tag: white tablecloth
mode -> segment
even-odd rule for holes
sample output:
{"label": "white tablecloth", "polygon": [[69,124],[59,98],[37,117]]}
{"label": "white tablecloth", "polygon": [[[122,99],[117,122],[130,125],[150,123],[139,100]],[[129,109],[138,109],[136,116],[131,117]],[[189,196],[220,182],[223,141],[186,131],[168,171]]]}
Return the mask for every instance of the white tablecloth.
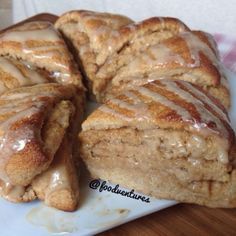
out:
{"label": "white tablecloth", "polygon": [[140,20],[152,16],[170,16],[179,18],[184,21],[187,25],[193,29],[198,29],[210,32],[211,33],[222,33],[228,35],[236,36],[236,0],[215,0],[217,1],[209,0],[13,0],[13,21],[17,22],[33,15],[43,12],[48,12],[56,14],[61,14],[69,10],[76,9],[86,9],[100,11],[105,11],[123,14],[125,14],[136,20]]}

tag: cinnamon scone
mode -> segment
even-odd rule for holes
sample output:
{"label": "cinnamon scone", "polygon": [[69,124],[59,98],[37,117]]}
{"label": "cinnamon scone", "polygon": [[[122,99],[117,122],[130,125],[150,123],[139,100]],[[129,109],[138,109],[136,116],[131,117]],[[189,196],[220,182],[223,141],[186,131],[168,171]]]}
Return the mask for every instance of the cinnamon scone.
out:
{"label": "cinnamon scone", "polygon": [[145,20],[139,23],[135,23],[127,17],[113,14],[92,12],[93,11],[72,11],[66,13],[59,18],[55,24],[55,26],[64,36],[67,40],[73,46],[76,51],[77,57],[81,70],[83,70],[85,77],[87,77],[88,86],[91,93],[95,96],[97,101],[103,101],[105,96],[105,90],[116,74],[119,70],[134,60],[134,58],[149,47],[175,35],[190,30],[182,22],[177,19],[156,17]]}
{"label": "cinnamon scone", "polygon": [[55,81],[63,84],[67,84],[71,83],[81,88],[83,87],[80,73],[78,69],[73,60],[73,58],[60,34],[53,26],[50,22],[42,21],[33,21],[19,25],[8,30],[3,32],[0,36],[0,56],[8,56],[22,61],[30,67],[34,69],[42,69]]}
{"label": "cinnamon scone", "polygon": [[[72,149],[73,145],[77,146],[77,140],[76,135],[83,116],[83,110],[84,96],[82,91],[78,91],[75,93],[73,86],[71,99],[73,99],[77,109],[73,109],[73,121],[71,118],[69,134],[68,135],[68,130],[66,136],[70,140],[66,146],[61,144],[59,139],[60,148],[56,151],[52,162],[47,169],[33,179],[27,186],[21,185],[14,185],[7,181],[7,182],[0,179],[0,195],[12,202],[27,202],[39,198],[45,201],[49,205],[58,209],[70,211],[75,210],[78,202],[78,180],[76,164],[74,159],[77,159]],[[20,61],[10,58],[4,57],[0,57],[0,95],[5,92],[13,89],[17,87],[22,87],[45,83],[53,82],[52,78],[43,70],[38,68],[34,70]],[[67,103],[60,103],[60,105],[55,107],[54,111],[50,115],[50,117],[47,121],[47,128],[52,132],[58,132],[58,136],[61,134],[55,128],[59,125],[57,120],[60,119],[67,119],[68,113],[67,109],[70,108]],[[42,194],[42,191],[46,191],[46,188],[42,189],[42,186],[52,190],[51,183],[53,179],[53,194]],[[33,93],[31,99],[35,99],[34,94]],[[22,142],[22,140],[14,140],[17,142]],[[62,137],[58,137],[63,139],[63,133],[61,133]],[[59,145],[56,142],[55,148]],[[61,184],[64,181],[63,188]],[[30,155],[26,156],[30,159]],[[48,84],[47,86],[52,86]]]}
{"label": "cinnamon scone", "polygon": [[38,198],[45,201],[46,204],[55,208],[67,211],[72,211],[76,209],[78,203],[79,193],[79,187],[78,171],[76,167],[72,151],[72,143],[68,141],[68,137],[65,136],[61,145],[57,152],[53,161],[47,170],[33,180],[31,186]]}
{"label": "cinnamon scone", "polygon": [[31,183],[34,177],[48,168],[54,157],[70,124],[70,120],[73,115],[75,107],[74,108],[73,94],[76,92],[74,86],[63,86],[59,84],[49,83],[15,89],[6,92],[0,96],[0,132],[1,152],[0,179],[15,185],[21,185],[25,186]]}
{"label": "cinnamon scone", "polygon": [[[165,40],[161,43],[151,46],[137,56],[128,64],[116,72],[111,82],[104,91],[107,97],[118,95],[120,91],[144,84],[151,81],[168,78],[189,81],[200,86],[210,94],[216,98],[228,109],[230,106],[230,101],[229,86],[224,71],[223,66],[220,61],[216,44],[212,36],[204,32],[198,31],[191,31],[181,33],[178,35]],[[107,66],[104,66],[104,70],[103,74],[105,74],[112,62],[107,60]]]}
{"label": "cinnamon scone", "polygon": [[[73,123],[80,122],[75,120],[77,111],[75,112],[77,105],[78,92],[75,86],[71,85],[62,85],[54,83],[47,83],[38,85],[9,90],[0,96],[0,145],[1,149],[0,176],[0,195],[13,202],[24,202],[31,201],[37,198],[44,200],[47,204],[62,210],[70,211],[75,210],[78,202],[79,185],[78,187],[77,171],[74,159],[72,145],[77,143],[72,131],[74,127]],[[49,191],[51,188],[51,192],[46,194],[42,191]],[[79,112],[83,113],[82,106]],[[41,189],[47,185],[47,189]]]}
{"label": "cinnamon scone", "polygon": [[[23,147],[26,146],[20,153],[13,153],[15,157],[8,156],[9,163],[5,163],[7,166],[11,162],[14,179],[6,178],[0,176],[0,194],[5,198],[13,202],[24,202],[31,201],[37,198],[44,200],[47,204],[62,210],[70,211],[75,210],[78,202],[78,180],[76,162],[77,151],[75,147],[77,144],[77,134],[79,130],[83,115],[84,105],[84,88],[82,82],[80,73],[63,39],[59,33],[50,22],[32,21],[14,27],[0,34],[0,94],[7,92],[2,96],[9,97],[8,103],[18,102],[20,107],[24,102],[25,90],[30,93],[27,97],[33,110],[32,121],[30,117],[25,118],[28,114],[27,101],[22,110],[9,106],[9,110],[6,119],[15,119],[14,116],[27,120],[23,128],[29,130],[31,135],[26,143],[22,143]],[[11,93],[17,93],[20,101],[11,100]],[[14,164],[13,159],[17,162],[22,162],[13,172]],[[22,142],[21,137],[16,136],[13,142]],[[11,127],[6,127],[3,133],[11,132]],[[13,88],[26,86],[18,91]],[[21,131],[22,135],[28,136],[27,132]],[[5,111],[5,104],[0,105],[0,111],[2,106]],[[45,186],[52,191],[46,192]],[[28,86],[44,84],[40,86],[30,87]],[[56,82],[63,85],[52,84]],[[24,162],[19,158],[24,158]]]}
{"label": "cinnamon scone", "polygon": [[154,79],[160,79],[170,76],[175,79],[186,80],[196,84],[207,90],[210,94],[219,99],[226,108],[229,108],[230,104],[228,84],[220,61],[216,44],[212,36],[206,33],[198,31],[190,31],[183,23],[176,19],[170,18],[150,18],[139,23],[129,22],[125,24],[125,20],[120,16],[118,20],[121,24],[117,24],[117,16],[104,13],[100,13],[83,11],[73,11],[65,14],[59,18],[55,25],[62,33],[69,42],[73,45],[77,52],[77,56],[85,75],[89,82],[89,88],[96,97],[97,101],[101,102],[110,97],[115,96],[122,91],[128,89],[132,86],[138,86]]}
{"label": "cinnamon scone", "polygon": [[168,79],[164,80],[157,80],[131,89],[107,101],[89,116],[82,125],[82,131],[79,136],[81,144],[81,156],[93,178],[100,178],[155,197],[205,205],[211,207],[236,207],[236,172],[234,163],[236,158],[235,146],[235,134],[231,127],[227,112],[219,102],[196,85],[185,81]]}

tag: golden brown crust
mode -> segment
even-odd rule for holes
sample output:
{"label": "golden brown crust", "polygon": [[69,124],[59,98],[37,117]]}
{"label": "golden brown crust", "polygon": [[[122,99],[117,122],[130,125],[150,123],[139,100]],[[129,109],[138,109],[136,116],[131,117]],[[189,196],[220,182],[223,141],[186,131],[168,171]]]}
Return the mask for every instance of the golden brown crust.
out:
{"label": "golden brown crust", "polygon": [[[85,33],[73,29],[73,24],[77,22],[84,25],[88,29],[87,31],[93,34],[93,30],[95,30],[99,25],[105,29],[105,35],[101,35],[101,37],[93,37],[96,35],[91,35],[91,39],[93,39],[97,42],[98,41],[102,41],[104,37],[108,35],[113,29],[118,29],[122,26],[128,24],[132,22],[132,20],[124,16],[117,15],[106,13],[97,13],[89,11],[85,11],[73,11],[65,13],[60,19],[56,22],[55,27],[60,30],[63,35],[72,49],[72,51],[78,51],[74,55],[77,59],[80,66],[81,71],[86,71],[83,76],[93,77],[97,69],[95,62],[95,58],[92,51],[86,49],[86,55],[87,61],[81,60],[79,54],[80,48],[88,47],[86,46],[88,39]],[[88,88],[92,88],[91,81],[86,81],[88,84]],[[86,18],[90,18],[91,20],[85,21]],[[64,29],[64,24],[66,26]]]}
{"label": "golden brown crust", "polygon": [[6,31],[0,35],[0,55],[5,56],[7,55],[13,58],[22,60],[34,67],[44,69],[49,72],[51,77],[56,81],[60,83],[66,84],[71,83],[81,88],[83,88],[81,77],[76,65],[74,64],[72,56],[68,50],[66,45],[64,41],[58,32],[54,29],[52,24],[49,22],[32,21],[34,22],[28,22],[16,27],[10,29]]}
{"label": "golden brown crust", "polygon": [[16,203],[23,202],[27,202],[35,200],[37,197],[31,186],[23,187],[25,186],[14,186],[9,183],[3,182],[5,181],[0,180],[0,196],[4,198],[9,201]]}
{"label": "golden brown crust", "polygon": [[19,60],[12,59],[5,57],[0,57],[0,93],[2,93],[8,90],[20,87],[28,86],[36,84],[52,82],[52,78],[46,73],[42,70],[34,70],[28,66],[18,61]]}
{"label": "golden brown crust", "polygon": [[142,129],[154,127],[192,130],[196,132],[206,132],[200,127],[208,127],[208,132],[211,132],[220,136],[224,135],[231,145],[234,141],[234,132],[230,126],[227,113],[223,106],[215,99],[206,93],[199,87],[184,81],[172,80],[165,79],[167,80],[157,80],[124,92],[120,95],[107,101],[87,118],[82,125],[83,131],[94,129],[96,130],[110,128],[118,128],[126,126],[131,126],[138,129]]}
{"label": "golden brown crust", "polygon": [[[213,198],[222,188],[228,194],[228,190],[235,196],[235,186],[231,183],[236,177],[231,165],[235,157],[235,137],[224,107],[213,97],[221,98],[223,106],[229,107],[229,91],[221,67],[215,42],[209,35],[199,31],[190,31],[179,19],[155,17],[136,23],[124,16],[86,11],[72,11],[59,18],[55,25],[76,50],[79,63],[89,82],[89,87],[99,101],[106,102],[83,123],[83,131],[80,135],[83,157],[86,163],[88,145],[92,143],[97,131],[102,137],[112,130],[118,133],[119,137],[123,135],[122,130],[128,127],[140,133],[149,129],[188,133],[199,135],[212,143],[218,144],[225,152],[217,153],[222,162],[215,176],[210,171],[204,174],[218,178],[215,183],[211,183],[212,179],[201,179],[202,173],[195,168],[188,177],[197,173],[198,179],[193,179],[197,184],[190,182],[188,187],[182,183],[180,188],[184,193],[176,196],[171,193],[153,192],[141,185],[125,185],[155,196],[202,204],[210,206],[235,206],[235,199],[230,203],[220,203],[221,198]],[[8,56],[23,76],[30,77],[26,66],[17,61],[19,59],[38,72],[42,73],[42,83],[56,81],[66,86],[47,84],[7,91],[0,98],[0,138],[3,144],[4,157],[0,163],[0,178],[12,184],[21,185],[19,197],[8,199],[14,201],[30,201],[37,197],[43,200],[49,205],[65,211],[72,211],[76,209],[78,197],[78,182],[73,156],[76,152],[67,139],[72,139],[79,126],[71,122],[78,122],[81,117],[80,109],[84,100],[83,88],[81,77],[63,40],[56,30],[48,22],[31,22],[4,32],[0,37],[0,55]],[[20,86],[27,86],[40,83],[32,80],[22,83],[22,78],[17,78],[6,72],[6,58],[0,58],[0,73],[3,83],[2,92]],[[126,169],[120,176],[115,168],[113,178],[110,170],[96,170],[93,158],[87,164],[94,176],[117,181],[125,186],[124,176],[131,184],[133,176],[126,175]],[[179,186],[179,182],[174,178],[170,178],[170,187]],[[213,200],[202,198],[197,195],[212,194]],[[55,185],[55,175],[60,176],[60,181]],[[135,179],[140,178],[140,172],[136,171]],[[159,177],[166,177],[160,169]],[[1,69],[1,59],[5,65]],[[109,96],[117,96],[106,101]],[[183,81],[190,81],[198,86]],[[189,168],[187,163],[183,168]],[[193,193],[193,187],[198,194]],[[47,33],[45,38],[42,32]],[[133,85],[134,81],[139,83]]]}
{"label": "golden brown crust", "polygon": [[[89,39],[90,46],[88,45],[96,55],[96,61],[99,66],[103,64],[108,57],[120,50],[123,45],[139,37],[144,36],[149,33],[154,33],[157,31],[167,31],[168,34],[174,35],[182,31],[188,30],[187,26],[177,19],[165,17],[167,18],[154,17],[143,21],[139,23],[133,23],[133,21],[124,16],[110,14],[104,13],[100,13],[88,11],[74,11],[65,14],[60,17],[55,24],[55,27],[63,32],[64,26],[66,24],[74,24],[79,22],[75,30],[86,35]],[[77,49],[79,52],[80,50],[78,47]],[[78,41],[78,46],[80,43]],[[102,51],[102,49],[106,49]]]}
{"label": "golden brown crust", "polygon": [[[80,74],[64,41],[60,35],[49,22],[32,21],[11,28],[0,35],[0,108],[1,112],[0,121],[0,132],[2,159],[0,163],[0,193],[5,199],[15,202],[26,202],[39,198],[45,201],[50,206],[67,211],[75,211],[78,201],[78,178],[73,155],[75,154],[73,145],[77,143],[77,139],[73,141],[75,135],[78,131],[83,112],[84,102],[84,90]],[[59,181],[65,181],[63,188],[56,188],[49,194],[45,194],[51,184],[50,180],[58,173],[62,173]],[[65,136],[69,137],[70,143],[61,142]]]}
{"label": "golden brown crust", "polygon": [[103,102],[108,98],[116,95],[123,90],[129,89],[132,86],[138,86],[154,79],[162,79],[170,76],[180,80],[185,80],[199,85],[213,96],[221,93],[220,100],[228,110],[230,103],[228,84],[220,62],[219,55],[216,44],[212,36],[206,33],[199,31],[192,31],[178,19],[166,17],[154,17],[137,23],[133,22],[127,22],[120,16],[101,13],[82,11],[73,11],[65,14],[58,19],[55,25],[75,48],[81,69],[88,81],[88,85],[92,99],[95,95],[97,101]]}
{"label": "golden brown crust", "polygon": [[[68,122],[69,117],[73,114],[73,109],[68,107],[62,117],[58,117],[56,121],[61,125],[60,129],[56,128],[57,124],[56,122],[50,125],[47,121],[51,119],[47,117],[53,116],[52,110],[57,109],[57,104],[63,105],[63,100],[68,101],[73,108],[72,98],[76,88],[72,86],[64,86],[52,83],[50,84],[43,84],[30,87],[19,88],[14,90],[9,91],[0,96],[1,123],[0,127],[2,143],[1,150],[2,148],[1,175],[1,179],[15,185],[28,185],[36,175],[40,173],[47,168],[53,159],[63,137],[65,131],[69,125]],[[50,139],[51,138],[55,141],[54,145],[49,147]],[[47,126],[47,132],[43,131],[45,126]],[[46,135],[48,131],[51,135]]]}
{"label": "golden brown crust", "polygon": [[[138,86],[153,80],[170,78],[188,81],[201,86],[204,90],[209,91],[212,96],[216,95],[216,89],[223,99],[220,100],[227,109],[229,108],[230,100],[228,85],[228,83],[225,77],[222,66],[219,61],[217,49],[212,42],[210,36],[202,32],[196,31],[190,32],[185,32],[166,40],[161,43],[150,47],[146,50],[138,55],[134,59],[114,73],[109,75],[112,79],[109,85],[104,86],[99,90],[103,92],[103,97],[110,97],[117,94],[121,91],[134,86]],[[100,80],[104,77],[113,65],[111,60],[98,72],[97,76]]]}
{"label": "golden brown crust", "polygon": [[51,206],[61,210],[68,211],[73,211],[77,208],[79,194],[78,183],[78,178],[73,157],[72,156],[72,152],[71,145],[65,137],[52,163],[48,169],[43,173],[35,178],[32,183],[32,188],[36,193],[38,198],[45,201],[45,203]]}
{"label": "golden brown crust", "polygon": [[[25,187],[20,185],[13,185],[11,183],[0,180],[0,195],[6,199],[13,202],[27,202],[38,198],[45,201],[49,206],[66,211],[73,211],[77,208],[79,190],[78,187],[78,181],[77,170],[74,158],[76,153],[72,147],[77,145],[77,139],[73,139],[77,133],[83,111],[83,93],[81,90],[81,96],[75,95],[76,88],[70,86],[66,87],[56,84],[50,84],[46,85],[40,85],[38,90],[42,92],[44,96],[42,100],[46,103],[51,104],[45,96],[47,95],[56,96],[56,93],[62,94],[71,99],[59,101],[55,104],[51,110],[48,110],[45,122],[40,131],[40,135],[39,140],[35,139],[30,142],[29,149],[25,146],[21,154],[17,153],[11,157],[7,168],[11,167],[9,172],[16,176],[18,184],[22,175],[31,174],[35,175],[35,166],[39,171],[43,164],[45,169],[31,181],[29,185]],[[26,94],[30,88],[19,89],[15,94],[14,91],[8,92],[8,95],[13,94],[21,95],[21,93]],[[34,96],[34,101],[37,101],[35,92],[37,88],[31,86]],[[24,123],[29,127],[33,128],[31,119],[30,123]],[[78,109],[75,114],[75,108],[74,103]],[[35,117],[36,123],[40,120]],[[19,142],[22,141],[18,139],[15,141]],[[20,131],[19,126],[16,131]],[[44,157],[49,157],[46,161]],[[55,86],[55,89],[49,88]],[[69,143],[67,139],[71,139]],[[49,158],[53,159],[50,162]],[[39,155],[41,155],[41,162]]]}
{"label": "golden brown crust", "polygon": [[56,21],[55,26],[56,28],[60,28],[63,25],[67,23],[74,22],[78,22],[82,21],[87,18],[90,17],[90,21],[87,21],[88,27],[90,27],[93,29],[99,27],[99,24],[103,24],[117,29],[121,27],[120,26],[128,24],[134,21],[131,20],[131,19],[126,16],[117,14],[107,13],[98,12],[83,10],[75,10],[64,13],[62,16],[61,14],[60,18]]}
{"label": "golden brown crust", "polygon": [[[76,50],[79,63],[85,75],[88,79],[89,87],[98,100],[102,100],[100,97],[104,88],[110,79],[110,71],[106,72],[105,78],[99,78],[96,74],[106,65],[106,61],[110,58],[115,61],[117,56],[127,48],[134,46],[133,57],[141,51],[149,46],[159,42],[176,34],[183,31],[188,31],[188,28],[181,22],[177,19],[171,18],[161,18],[157,17],[151,18],[139,23],[134,23],[126,18],[126,17],[107,14],[93,12],[81,11],[74,11],[65,14],[59,18],[55,25],[60,30],[67,40],[71,42]],[[112,70],[114,73],[119,67],[119,62],[115,66]],[[143,47],[139,48],[140,44]]]}
{"label": "golden brown crust", "polygon": [[235,162],[236,157],[235,146],[235,134],[231,127],[227,113],[225,109],[218,100],[204,92],[200,87],[184,81],[170,79],[168,80],[157,80],[121,93],[120,95],[108,100],[88,117],[82,125],[83,130],[79,135],[81,156],[93,178],[100,178],[158,198],[171,199],[214,207],[236,207]]}

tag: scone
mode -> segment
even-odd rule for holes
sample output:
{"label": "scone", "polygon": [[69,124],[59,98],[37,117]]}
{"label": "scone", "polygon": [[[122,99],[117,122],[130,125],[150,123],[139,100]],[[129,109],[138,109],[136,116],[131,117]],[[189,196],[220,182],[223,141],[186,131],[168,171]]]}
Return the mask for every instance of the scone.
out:
{"label": "scone", "polygon": [[235,135],[230,125],[229,119],[225,109],[217,100],[203,91],[200,87],[185,81],[169,79],[154,81],[127,91],[107,101],[89,116],[82,125],[82,131],[79,136],[81,144],[81,156],[93,178],[100,178],[120,185],[158,198],[173,199],[183,202],[195,203],[212,207],[236,207],[236,196],[235,143]]}
{"label": "scone", "polygon": [[[43,200],[50,206],[67,211],[72,211],[76,209],[78,202],[79,187],[78,182],[78,170],[76,166],[77,152],[76,148],[78,143],[77,136],[83,116],[84,106],[84,89],[81,76],[65,43],[60,35],[50,22],[44,22],[34,21],[15,26],[0,35],[0,95],[5,92],[4,96],[17,91],[19,99],[24,95],[25,89],[31,93],[33,103],[31,104],[42,110],[40,114],[43,112],[42,121],[38,120],[36,134],[38,145],[32,146],[30,151],[22,155],[29,164],[36,162],[34,152],[40,152],[45,160],[45,164],[42,168],[40,163],[35,163],[35,167],[25,168],[20,175],[17,174],[21,166],[15,168],[12,174],[16,174],[14,181],[0,177],[0,195],[13,202],[24,202],[31,201],[37,198]],[[54,86],[56,90],[67,91],[68,99],[52,106],[50,101],[58,96],[54,92]],[[45,138],[48,142],[48,148],[54,150],[52,155],[48,155],[42,135],[46,135]],[[38,92],[44,103],[42,108],[40,107],[37,100]],[[12,111],[14,117],[15,108],[9,107],[9,119]],[[13,142],[23,142],[17,136]],[[24,175],[31,171],[33,172],[27,179]],[[18,91],[13,88],[28,87]],[[30,87],[28,86],[44,84],[40,86]],[[30,129],[32,125],[31,123],[26,125]],[[27,110],[21,112],[27,115]],[[21,176],[26,182],[21,182]],[[56,82],[62,85],[54,84]],[[37,91],[35,95],[33,91]],[[47,110],[47,106],[51,107]],[[33,168],[36,168],[35,173]]]}
{"label": "scone", "polygon": [[0,179],[15,185],[21,185],[25,186],[29,185],[36,175],[47,169],[54,157],[70,124],[75,108],[73,98],[76,89],[72,86],[64,86],[53,83],[43,84],[30,87],[25,87],[12,90],[6,92],[0,96],[0,128],[1,154]]}
{"label": "scone", "polygon": [[50,22],[42,21],[32,21],[12,28],[0,34],[0,56],[7,56],[23,61],[26,65],[35,69],[39,68],[44,70],[54,81],[59,83],[66,84],[71,83],[81,88],[83,87],[80,73],[77,68],[73,60],[73,58],[60,34],[57,31]]}
{"label": "scone", "polygon": [[127,17],[123,16],[105,13],[100,13],[89,11],[74,11],[66,13],[59,18],[55,24],[55,25],[64,36],[70,44],[75,49],[77,58],[84,75],[87,79],[88,86],[91,93],[95,96],[97,101],[103,101],[105,96],[106,87],[108,86],[112,79],[119,70],[134,60],[134,58],[149,47],[175,35],[190,30],[182,22],[177,19],[156,17],[145,20],[139,23],[135,23]]}
{"label": "scone", "polygon": [[[198,31],[191,31],[181,33],[178,35],[163,41],[162,43],[151,46],[146,50],[137,56],[128,64],[116,72],[111,82],[107,87],[105,93],[107,98],[118,94],[123,90],[144,84],[151,81],[169,78],[188,81],[198,85],[220,101],[227,109],[230,107],[230,99],[229,86],[224,71],[223,66],[219,58],[217,47],[212,36],[204,32]],[[104,75],[113,61],[108,61],[106,66],[104,66]]]}
{"label": "scone", "polygon": [[[31,201],[37,198],[45,200],[46,204],[62,210],[70,211],[75,210],[78,202],[78,188],[77,171],[75,166],[75,162],[72,156],[73,152],[72,146],[76,140],[72,133],[73,123],[77,122],[75,113],[76,107],[75,95],[78,91],[74,85],[62,85],[54,83],[49,83],[32,86],[24,87],[7,91],[0,96],[0,143],[1,151],[0,174],[0,195],[9,200],[15,202],[24,202]],[[52,190],[50,194],[45,194],[41,191]],[[46,186],[47,188],[42,190],[42,186]]]}
{"label": "scone", "polygon": [[31,185],[36,195],[39,199],[44,200],[46,204],[52,207],[63,210],[68,211],[72,211],[76,209],[78,203],[79,195],[79,187],[78,171],[76,167],[72,151],[72,143],[68,141],[68,137],[65,136],[61,145],[57,152],[53,161],[47,170],[33,180]]}

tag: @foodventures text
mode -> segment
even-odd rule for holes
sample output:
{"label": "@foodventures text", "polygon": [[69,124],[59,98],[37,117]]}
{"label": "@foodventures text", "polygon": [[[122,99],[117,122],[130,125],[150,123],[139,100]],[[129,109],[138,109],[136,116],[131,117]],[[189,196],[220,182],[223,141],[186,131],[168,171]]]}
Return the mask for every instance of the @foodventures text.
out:
{"label": "@foodventures text", "polygon": [[122,189],[119,188],[119,184],[113,187],[113,186],[108,185],[106,181],[102,181],[98,179],[97,179],[90,181],[89,186],[90,188],[95,190],[99,190],[99,192],[101,192],[105,191],[110,192],[124,196],[130,198],[137,200],[141,200],[143,202],[150,203],[150,198],[136,193],[135,193],[133,188],[131,191],[126,191]]}

